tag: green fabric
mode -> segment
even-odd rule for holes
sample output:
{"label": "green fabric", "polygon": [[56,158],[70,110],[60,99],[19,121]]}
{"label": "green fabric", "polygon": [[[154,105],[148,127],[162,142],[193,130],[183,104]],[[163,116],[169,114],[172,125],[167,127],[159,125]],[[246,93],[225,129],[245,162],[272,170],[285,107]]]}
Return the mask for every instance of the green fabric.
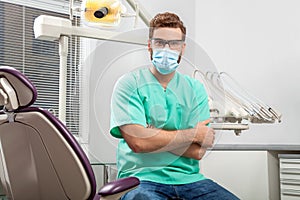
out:
{"label": "green fabric", "polygon": [[149,69],[141,69],[136,71],[129,73],[120,78],[116,84],[112,97],[111,112],[111,126],[110,133],[115,137],[120,138],[117,155],[118,175],[119,178],[131,176],[135,176],[142,180],[146,180],[168,184],[182,184],[189,183],[204,179],[203,175],[199,173],[199,162],[198,160],[177,156],[169,152],[155,153],[134,153],[129,147],[124,139],[123,139],[118,127],[127,124],[139,124],[145,127],[150,125],[154,127],[166,130],[175,130],[186,129],[195,127],[198,122],[203,121],[209,118],[209,109],[206,91],[200,82],[178,72],[177,71],[165,90],[153,75]]}

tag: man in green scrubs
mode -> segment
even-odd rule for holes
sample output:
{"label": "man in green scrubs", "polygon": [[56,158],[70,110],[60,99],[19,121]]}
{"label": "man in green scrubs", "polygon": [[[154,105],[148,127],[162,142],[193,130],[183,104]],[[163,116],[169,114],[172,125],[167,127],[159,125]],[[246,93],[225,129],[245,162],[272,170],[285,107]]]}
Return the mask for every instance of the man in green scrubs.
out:
{"label": "man in green scrubs", "polygon": [[115,85],[111,103],[111,126],[110,133],[115,137],[120,138],[117,155],[118,178],[133,176],[138,177],[141,181],[140,187],[124,195],[122,199],[137,199],[141,200],[154,199],[236,199],[238,198],[216,183],[204,177],[199,171],[199,161],[203,156],[207,148],[212,147],[214,140],[214,131],[208,126],[210,117],[207,94],[202,84],[197,80],[176,71],[178,67],[186,46],[185,41],[186,29],[179,17],[169,12],[156,15],[150,22],[148,48],[152,65],[148,68],[140,69],[123,75]]}

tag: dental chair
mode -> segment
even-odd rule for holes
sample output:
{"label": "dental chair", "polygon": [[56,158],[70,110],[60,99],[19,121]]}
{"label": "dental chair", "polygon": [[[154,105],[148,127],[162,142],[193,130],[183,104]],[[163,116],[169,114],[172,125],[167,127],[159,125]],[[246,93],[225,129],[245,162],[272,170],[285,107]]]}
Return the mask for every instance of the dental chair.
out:
{"label": "dental chair", "polygon": [[21,200],[65,200],[63,199],[80,200],[86,199],[117,200],[124,194],[139,185],[139,180],[134,177],[130,177],[116,180],[105,185],[96,193],[96,183],[93,171],[88,159],[80,146],[72,135],[62,123],[48,111],[40,108],[29,106],[35,102],[37,95],[36,87],[21,73],[12,67],[0,67],[0,110],[2,106],[0,113],[0,176],[3,189],[7,199]]}

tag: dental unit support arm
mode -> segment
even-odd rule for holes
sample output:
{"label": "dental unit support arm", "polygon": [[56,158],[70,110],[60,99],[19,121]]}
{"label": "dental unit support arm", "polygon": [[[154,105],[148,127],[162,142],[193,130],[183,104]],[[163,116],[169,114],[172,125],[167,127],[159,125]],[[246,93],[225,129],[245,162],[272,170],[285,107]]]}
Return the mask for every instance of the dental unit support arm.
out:
{"label": "dental unit support arm", "polygon": [[95,32],[95,28],[84,27],[80,27],[72,26],[71,20],[65,18],[61,18],[52,16],[41,15],[35,19],[34,24],[34,30],[35,38],[48,41],[54,41],[58,40],[59,44],[60,66],[59,91],[59,119],[64,122],[66,122],[66,115],[65,117],[66,109],[66,88],[67,66],[68,44],[68,36],[79,36],[87,38],[92,38],[96,39],[112,41],[141,45],[147,45],[147,40],[146,36],[142,37],[138,35],[129,35],[120,34],[116,32],[97,29]]}

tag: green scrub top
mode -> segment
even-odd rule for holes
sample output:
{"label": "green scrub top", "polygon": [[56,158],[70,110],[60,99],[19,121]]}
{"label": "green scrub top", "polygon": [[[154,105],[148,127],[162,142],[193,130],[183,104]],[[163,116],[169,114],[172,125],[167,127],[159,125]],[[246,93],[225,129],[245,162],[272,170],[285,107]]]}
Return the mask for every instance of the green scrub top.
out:
{"label": "green scrub top", "polygon": [[169,83],[166,89],[163,88],[155,77],[148,68],[137,70],[126,74],[119,79],[116,84],[113,92],[111,104],[111,120],[110,133],[115,137],[120,138],[118,146],[117,156],[118,178],[133,176],[137,177],[141,180],[146,180],[166,184],[183,184],[190,183],[205,179],[203,175],[199,173],[199,161],[194,159],[179,156],[169,152],[151,153],[134,153],[123,139],[118,127],[127,124],[138,124],[146,127],[150,126],[167,130],[175,130],[186,129],[195,127],[198,122],[206,120],[210,117],[207,94],[202,84],[197,80],[185,75],[175,72],[174,76]]}

